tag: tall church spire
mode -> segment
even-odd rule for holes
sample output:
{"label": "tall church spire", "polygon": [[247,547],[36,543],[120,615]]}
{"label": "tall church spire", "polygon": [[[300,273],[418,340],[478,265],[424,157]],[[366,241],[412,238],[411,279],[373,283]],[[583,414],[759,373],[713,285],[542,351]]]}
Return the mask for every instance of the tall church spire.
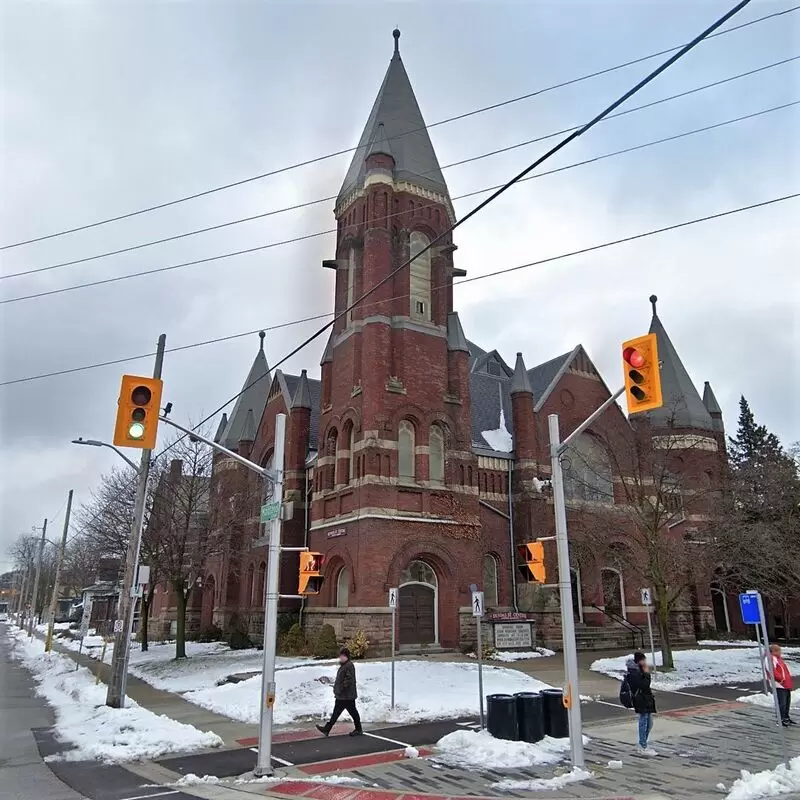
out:
{"label": "tall church spire", "polygon": [[363,187],[366,170],[365,158],[371,153],[379,152],[389,154],[395,159],[394,175],[395,181],[406,181],[449,198],[447,187],[415,96],[399,52],[400,31],[395,29],[393,33],[395,46],[393,55],[337,198],[337,205],[353,191]]}
{"label": "tall church spire", "polygon": [[657,296],[651,295],[650,300],[653,312],[649,333],[656,333],[659,360],[661,364],[661,382],[664,403],[662,407],[649,412],[650,423],[656,428],[672,426],[682,428],[692,428],[713,431],[712,419],[667,333],[656,311]]}

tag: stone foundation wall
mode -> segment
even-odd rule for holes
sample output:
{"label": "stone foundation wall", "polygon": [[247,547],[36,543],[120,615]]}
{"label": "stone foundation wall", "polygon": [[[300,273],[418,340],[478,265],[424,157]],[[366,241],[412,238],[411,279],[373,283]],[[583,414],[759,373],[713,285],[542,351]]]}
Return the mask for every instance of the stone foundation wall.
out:
{"label": "stone foundation wall", "polygon": [[359,631],[363,631],[370,643],[369,657],[391,655],[391,611],[387,608],[307,608],[303,615],[303,626],[308,640],[312,642],[322,626],[328,624],[333,627],[339,644],[343,646],[345,642]]}

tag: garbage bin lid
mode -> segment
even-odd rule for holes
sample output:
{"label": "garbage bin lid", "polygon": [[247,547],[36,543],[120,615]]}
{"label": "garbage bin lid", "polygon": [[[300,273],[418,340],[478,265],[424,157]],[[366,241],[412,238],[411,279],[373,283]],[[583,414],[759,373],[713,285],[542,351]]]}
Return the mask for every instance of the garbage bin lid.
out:
{"label": "garbage bin lid", "polygon": [[551,689],[545,689],[541,690],[540,694],[545,695],[563,695],[563,690],[561,689],[549,688]]}
{"label": "garbage bin lid", "polygon": [[514,699],[512,695],[501,693],[487,695],[487,699],[500,700],[512,700]]}
{"label": "garbage bin lid", "polygon": [[540,697],[540,693],[536,692],[517,692],[514,696],[518,698],[536,698]]}

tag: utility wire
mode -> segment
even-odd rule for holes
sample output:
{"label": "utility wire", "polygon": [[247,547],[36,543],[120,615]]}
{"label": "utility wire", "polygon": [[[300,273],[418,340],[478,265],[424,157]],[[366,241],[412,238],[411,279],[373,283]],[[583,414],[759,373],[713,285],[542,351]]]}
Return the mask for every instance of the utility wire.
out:
{"label": "utility wire", "polygon": [[[547,263],[560,260],[667,232],[775,204],[799,197],[799,193],[786,195],[768,200],[689,220],[660,228],[648,230],[631,236],[606,242],[579,250],[567,252],[540,260],[452,282],[456,286]],[[261,331],[271,331],[322,319],[333,316],[333,312],[323,313],[281,323],[174,347],[167,348],[165,352],[178,352],[250,336]],[[155,351],[135,356],[126,357],[0,382],[0,386],[6,386],[65,375],[148,358],[155,356]],[[400,299],[411,297],[407,293],[383,300],[365,304],[361,307],[369,307]],[[448,284],[432,287],[432,293],[446,288]]]}
{"label": "utility wire", "polygon": [[[102,259],[185,238],[217,230],[334,200],[337,196],[328,196],[253,215],[186,232],[93,255],[36,268],[0,275],[1,280],[35,274]],[[610,115],[605,119],[611,119],[623,116],[712,88],[780,66],[797,60],[800,56],[794,56],[706,84]],[[581,125],[576,125],[497,149],[466,158],[443,166],[442,170],[470,163],[507,152],[552,138],[578,129]],[[336,230],[332,229],[309,235],[314,236],[324,235]],[[291,239],[286,242],[278,242],[270,246],[280,245],[298,240]],[[461,195],[450,199],[454,201],[471,195]],[[97,284],[89,283],[78,288]],[[133,277],[148,273],[136,273]],[[11,299],[30,299],[21,297]]]}
{"label": "utility wire", "polygon": [[[581,127],[567,136],[506,182],[503,186],[479,203],[447,229],[433,238],[430,242],[411,258],[407,259],[383,278],[339,312],[333,318],[291,350],[272,367],[276,369],[320,336],[360,303],[408,267],[413,260],[431,249],[439,243],[448,239],[454,230],[476,215],[542,163],[588,131],[695,47],[711,33],[744,8],[752,0],[741,0],[737,4],[641,80]],[[246,391],[256,380],[247,385],[221,406],[194,426],[193,431],[199,428]],[[182,440],[188,434],[184,434],[167,447],[160,451],[159,455]]]}
{"label": "utility wire", "polygon": [[[10,249],[66,235],[137,216],[249,183],[305,166],[317,163],[341,155],[354,152],[360,148],[356,146],[342,149],[242,179],[126,213],[67,229],[1,246],[0,250]],[[679,45],[665,49],[606,68],[533,91],[520,96],[465,112],[407,132],[395,137],[389,137],[384,141],[388,141],[470,117],[597,77],[683,49],[687,45]],[[774,12],[709,35],[705,39],[713,38],[731,33],[765,21],[792,13],[800,8],[800,6],[793,6],[778,12]]]}

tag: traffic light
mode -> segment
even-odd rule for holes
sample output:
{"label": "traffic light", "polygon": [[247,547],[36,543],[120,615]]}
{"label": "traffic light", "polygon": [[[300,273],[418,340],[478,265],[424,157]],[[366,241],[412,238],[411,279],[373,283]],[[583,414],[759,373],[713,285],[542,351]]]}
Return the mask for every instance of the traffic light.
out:
{"label": "traffic light", "polygon": [[162,379],[124,375],[122,381],[113,441],[114,446],[132,447],[142,449],[153,449],[156,442],[160,404],[163,386]]}
{"label": "traffic light", "polygon": [[532,542],[517,546],[520,563],[518,567],[521,574],[525,581],[531,583],[537,582],[544,583],[546,578],[546,574],[544,562],[544,545],[540,542]]}
{"label": "traffic light", "polygon": [[298,594],[303,595],[315,595],[319,594],[324,578],[321,573],[325,559],[323,555],[317,552],[300,552],[299,579]]}
{"label": "traffic light", "polygon": [[639,413],[661,407],[663,403],[659,360],[658,359],[656,334],[651,333],[623,343],[622,350],[626,400],[629,414]]}

